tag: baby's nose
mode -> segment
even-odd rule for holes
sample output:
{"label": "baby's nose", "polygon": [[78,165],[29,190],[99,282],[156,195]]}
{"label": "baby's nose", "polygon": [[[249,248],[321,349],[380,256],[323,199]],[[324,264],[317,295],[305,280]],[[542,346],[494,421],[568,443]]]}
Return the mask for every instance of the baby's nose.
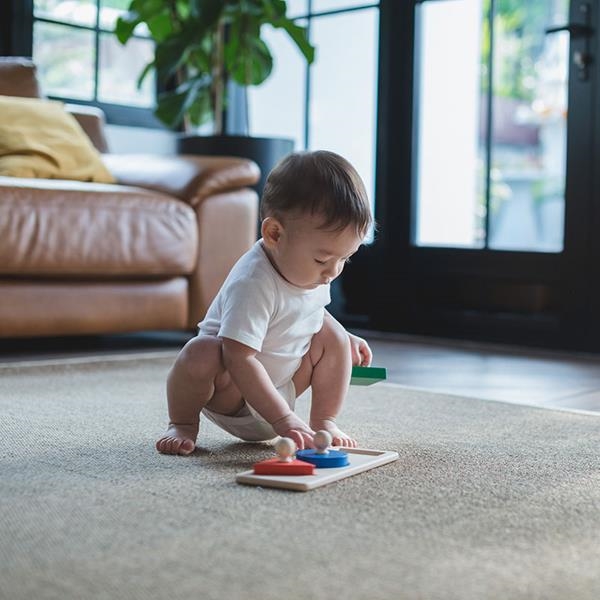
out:
{"label": "baby's nose", "polygon": [[334,267],[328,267],[330,268],[325,268],[322,273],[323,278],[327,279],[331,279],[337,276],[337,269]]}

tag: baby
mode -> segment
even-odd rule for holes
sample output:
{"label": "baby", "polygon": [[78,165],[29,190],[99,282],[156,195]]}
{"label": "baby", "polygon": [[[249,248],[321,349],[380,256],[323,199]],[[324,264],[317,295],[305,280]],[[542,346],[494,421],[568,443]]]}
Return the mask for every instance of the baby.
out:
{"label": "baby", "polygon": [[[313,436],[316,431],[325,430],[331,433],[334,445],[356,446],[356,441],[340,429],[336,422],[348,389],[352,365],[369,365],[373,354],[365,340],[349,333],[324,308],[330,301],[330,284],[342,271],[345,264],[361,245],[372,221],[365,188],[356,170],[342,156],[326,151],[292,153],[284,158],[269,174],[261,201],[261,238],[234,266],[199,326],[199,333],[182,348],[168,376],[167,387],[169,427],[155,445],[161,453],[187,455],[194,451],[201,414],[238,438],[248,441],[268,441],[279,435],[293,439],[299,449],[314,447]],[[308,425],[294,413],[295,399],[309,387],[311,391],[310,419]]]}

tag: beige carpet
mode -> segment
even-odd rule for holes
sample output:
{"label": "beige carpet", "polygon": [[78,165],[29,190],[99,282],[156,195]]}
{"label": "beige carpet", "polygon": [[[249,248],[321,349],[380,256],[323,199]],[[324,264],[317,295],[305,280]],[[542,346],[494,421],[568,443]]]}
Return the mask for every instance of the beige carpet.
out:
{"label": "beige carpet", "polygon": [[[600,417],[425,393],[383,383],[366,388],[352,388],[341,422],[368,447],[399,451],[400,461],[304,494],[236,485],[234,475],[272,454],[268,444],[242,444],[205,422],[198,452],[189,458],[161,456],[152,447],[165,422],[164,381],[172,356],[0,367],[0,598],[10,600],[69,599],[338,600],[459,599],[600,599]],[[299,412],[306,415],[307,399],[302,400]]]}

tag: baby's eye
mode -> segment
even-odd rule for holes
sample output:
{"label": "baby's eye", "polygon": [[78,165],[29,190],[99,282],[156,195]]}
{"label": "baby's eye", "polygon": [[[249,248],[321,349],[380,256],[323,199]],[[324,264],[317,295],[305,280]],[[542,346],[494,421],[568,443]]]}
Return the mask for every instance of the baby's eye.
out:
{"label": "baby's eye", "polygon": [[315,261],[316,263],[321,265],[325,264],[325,261],[317,259],[315,259]]}

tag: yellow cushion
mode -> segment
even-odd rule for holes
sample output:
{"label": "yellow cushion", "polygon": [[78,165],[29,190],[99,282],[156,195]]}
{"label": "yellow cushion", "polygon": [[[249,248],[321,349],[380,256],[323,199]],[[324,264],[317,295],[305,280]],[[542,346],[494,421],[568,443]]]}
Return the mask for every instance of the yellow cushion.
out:
{"label": "yellow cushion", "polygon": [[115,180],[103,163],[100,155],[74,117],[65,111],[63,103],[48,100],[6,96],[0,95],[0,175],[6,176],[63,179],[111,183]]}

